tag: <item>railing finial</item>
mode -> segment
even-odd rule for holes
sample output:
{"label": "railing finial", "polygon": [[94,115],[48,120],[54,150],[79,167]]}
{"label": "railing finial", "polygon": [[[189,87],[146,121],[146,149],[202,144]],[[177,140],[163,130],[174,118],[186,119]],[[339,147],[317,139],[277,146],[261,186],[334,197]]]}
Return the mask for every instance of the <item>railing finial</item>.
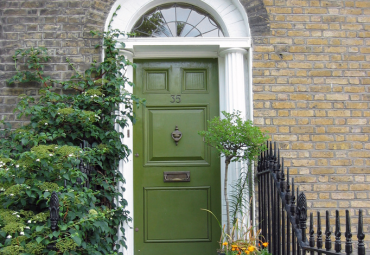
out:
{"label": "railing finial", "polygon": [[[287,167],[287,177],[286,192],[285,196],[286,204],[289,205],[291,201],[290,183],[289,180],[289,167]],[[284,160],[283,161],[284,163]]]}
{"label": "railing finial", "polygon": [[325,233],[326,237],[325,242],[325,247],[327,251],[331,250],[331,237],[330,224],[329,211],[326,211],[326,229]]}
{"label": "railing finial", "polygon": [[[292,187],[291,202],[291,214],[293,218],[295,216],[296,208],[295,201],[294,186],[294,178],[292,178]],[[294,221],[293,223],[295,223]]]}
{"label": "railing finial", "polygon": [[311,211],[310,216],[310,224],[309,239],[309,243],[310,247],[315,247],[314,231],[313,217],[313,213]]}
{"label": "railing finial", "polygon": [[365,234],[363,232],[363,212],[361,208],[359,211],[358,228],[358,232],[357,236],[358,240],[358,255],[365,255],[365,247],[364,242]]}
{"label": "railing finial", "polygon": [[59,220],[59,199],[57,194],[54,190],[51,195],[49,208],[50,214],[51,228],[52,232],[57,231],[57,224]]}
{"label": "railing finial", "polygon": [[[307,218],[307,202],[305,194],[302,192],[298,195],[297,204],[297,217],[299,220],[299,228],[301,229],[302,233],[302,241],[305,242],[306,242],[307,238],[306,237],[306,232],[307,224],[306,226]],[[298,186],[297,188],[297,195],[298,193]]]}
{"label": "railing finial", "polygon": [[340,219],[339,212],[340,211],[336,210],[336,220],[335,237],[335,250],[338,254],[341,250],[341,240],[340,223]]}
{"label": "railing finial", "polygon": [[318,249],[322,249],[323,245],[322,235],[321,220],[320,212],[318,210],[317,215],[318,224],[317,227],[317,247]]}
{"label": "railing finial", "polygon": [[349,210],[346,210],[346,230],[345,235],[346,239],[345,246],[345,251],[347,255],[352,254],[352,240],[351,225],[350,221]]}
{"label": "railing finial", "polygon": [[[285,192],[287,184],[286,181],[284,171],[284,158],[282,158],[282,162],[281,166],[280,177],[281,180],[280,185],[281,192]],[[279,153],[278,154],[280,157],[280,150],[278,150]]]}

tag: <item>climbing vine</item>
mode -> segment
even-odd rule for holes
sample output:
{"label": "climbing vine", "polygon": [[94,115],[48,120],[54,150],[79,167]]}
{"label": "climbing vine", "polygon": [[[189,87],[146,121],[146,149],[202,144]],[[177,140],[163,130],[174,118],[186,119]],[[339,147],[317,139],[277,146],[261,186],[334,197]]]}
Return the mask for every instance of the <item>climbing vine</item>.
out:
{"label": "climbing vine", "polygon": [[[95,62],[85,71],[80,73],[67,58],[68,63],[75,72],[69,81],[59,81],[43,74],[49,58],[46,48],[18,49],[13,57],[17,73],[8,82],[9,84],[18,83],[37,83],[42,85],[38,97],[22,95],[16,109],[18,118],[28,117],[29,123],[17,129],[11,129],[5,122],[1,131],[0,152],[0,254],[119,254],[120,247],[125,246],[125,237],[118,237],[118,231],[124,232],[122,224],[129,219],[129,212],[125,209],[127,202],[122,198],[123,188],[118,189],[118,183],[124,183],[124,178],[118,170],[119,161],[126,159],[130,152],[127,146],[121,143],[124,134],[118,131],[116,127],[126,128],[130,121],[134,122],[133,105],[143,103],[124,88],[134,85],[124,76],[125,67],[134,65],[119,53],[119,47],[124,47],[117,42],[118,36],[124,36],[123,32],[111,28],[110,24],[107,32],[91,32],[94,38],[102,38],[102,45],[96,45],[104,51],[104,60],[100,63]],[[60,206],[58,227],[57,231],[52,232],[50,228],[49,209],[50,196],[53,191],[58,193]],[[79,168],[88,166],[92,169],[90,174],[82,172]],[[63,93],[59,93],[58,87],[63,87]]]}

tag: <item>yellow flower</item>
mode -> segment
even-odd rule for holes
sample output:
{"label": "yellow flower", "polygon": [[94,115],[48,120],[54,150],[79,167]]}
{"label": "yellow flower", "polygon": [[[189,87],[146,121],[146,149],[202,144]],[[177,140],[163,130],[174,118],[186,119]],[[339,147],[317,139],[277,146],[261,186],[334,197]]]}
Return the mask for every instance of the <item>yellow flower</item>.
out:
{"label": "yellow flower", "polygon": [[227,246],[228,244],[228,242],[224,242],[223,244],[222,242],[222,245]]}
{"label": "yellow flower", "polygon": [[253,246],[249,246],[248,249],[251,253],[252,252],[255,250],[255,247]]}
{"label": "yellow flower", "polygon": [[237,248],[237,245],[231,245],[232,248]]}
{"label": "yellow flower", "polygon": [[247,249],[244,247],[241,248],[243,251]]}
{"label": "yellow flower", "polygon": [[237,248],[232,248],[232,251],[235,251],[236,249]]}
{"label": "yellow flower", "polygon": [[245,251],[246,254],[249,254],[251,252],[249,251]]}
{"label": "yellow flower", "polygon": [[268,242],[265,242],[261,244],[265,247],[267,247],[268,246]]}

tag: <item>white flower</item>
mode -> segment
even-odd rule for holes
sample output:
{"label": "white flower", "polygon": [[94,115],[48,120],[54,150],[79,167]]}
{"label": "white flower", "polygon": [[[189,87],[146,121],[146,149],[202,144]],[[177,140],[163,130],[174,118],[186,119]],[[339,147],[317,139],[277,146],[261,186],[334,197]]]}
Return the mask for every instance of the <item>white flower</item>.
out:
{"label": "white flower", "polygon": [[80,151],[80,153],[83,153],[83,151]]}
{"label": "white flower", "polygon": [[45,192],[48,192],[48,190],[45,190]]}
{"label": "white flower", "polygon": [[14,194],[10,194],[10,196],[14,196]]}
{"label": "white flower", "polygon": [[0,188],[0,191],[5,191],[5,189],[4,188]]}
{"label": "white flower", "polygon": [[41,161],[39,160],[41,159],[36,159],[37,162]]}
{"label": "white flower", "polygon": [[45,125],[48,125],[48,123],[45,123]]}
{"label": "white flower", "polygon": [[27,223],[31,223],[31,220],[28,220]]}
{"label": "white flower", "polygon": [[30,229],[30,227],[26,226],[27,227],[23,227],[26,229]]}
{"label": "white flower", "polygon": [[60,113],[57,114],[60,115]]}
{"label": "white flower", "polygon": [[16,168],[19,168],[19,165],[16,165]]}
{"label": "white flower", "polygon": [[11,239],[12,237],[13,236],[9,235],[8,234],[7,239]]}
{"label": "white flower", "polygon": [[17,215],[15,215],[19,218],[21,216]]}
{"label": "white flower", "polygon": [[23,231],[19,233],[21,234],[19,235],[22,235],[23,237],[24,233]]}
{"label": "white flower", "polygon": [[59,146],[55,146],[55,149],[59,148],[57,147]]}
{"label": "white flower", "polygon": [[73,155],[74,154],[69,154],[69,157],[72,157]]}
{"label": "white flower", "polygon": [[15,212],[11,215],[17,215],[18,213],[19,212]]}
{"label": "white flower", "polygon": [[49,154],[49,156],[53,156],[53,154]]}

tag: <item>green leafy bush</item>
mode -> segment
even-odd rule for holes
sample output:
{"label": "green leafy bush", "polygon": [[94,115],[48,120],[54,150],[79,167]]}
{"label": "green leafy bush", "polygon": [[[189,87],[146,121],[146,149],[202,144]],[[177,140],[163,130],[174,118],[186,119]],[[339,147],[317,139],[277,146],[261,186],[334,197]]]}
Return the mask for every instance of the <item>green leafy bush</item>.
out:
{"label": "green leafy bush", "polygon": [[[132,110],[133,104],[141,102],[126,90],[124,86],[131,85],[122,71],[131,63],[119,54],[117,38],[124,34],[109,27],[109,31],[104,33],[92,32],[94,36],[102,39],[103,47],[105,57],[102,63],[93,63],[89,69],[82,73],[77,70],[69,63],[76,73],[69,81],[58,81],[44,75],[44,66],[50,58],[45,48],[18,49],[14,56],[17,72],[8,82],[13,83],[36,82],[42,85],[39,98],[22,95],[16,109],[19,113],[17,117],[28,116],[30,123],[14,131],[5,125],[1,132],[0,149],[0,254],[119,254],[119,246],[126,246],[124,237],[119,240],[117,233],[124,222],[129,220],[128,213],[125,209],[126,201],[122,199],[122,190],[117,190],[117,184],[124,181],[122,174],[118,170],[119,161],[128,157],[130,150],[121,141],[124,135],[115,128],[117,124],[122,128],[126,127],[129,121],[134,121]],[[51,232],[48,206],[52,191],[58,192],[60,205],[58,231]],[[79,185],[78,181],[86,182],[88,176],[79,169],[81,162],[93,167],[89,187]],[[54,90],[60,85],[66,91],[61,95]],[[91,146],[81,149],[80,144],[88,142]],[[55,246],[54,251],[46,247]],[[123,105],[124,109],[119,110],[119,105]]]}
{"label": "green leafy bush", "polygon": [[257,126],[254,126],[251,120],[244,121],[241,116],[241,112],[237,111],[230,113],[223,111],[224,118],[216,117],[208,122],[209,126],[207,131],[200,131],[198,132],[203,138],[205,142],[214,148],[217,149],[220,154],[225,157],[224,193],[224,197],[226,206],[227,223],[226,230],[226,238],[229,242],[233,237],[231,223],[234,225],[236,220],[235,216],[240,209],[240,206],[244,201],[239,198],[242,194],[246,184],[237,184],[238,188],[236,194],[233,192],[233,198],[237,200],[233,205],[233,222],[230,221],[230,216],[229,201],[227,189],[228,185],[228,171],[230,163],[233,162],[249,161],[249,168],[252,161],[256,159],[260,152],[266,149],[265,142],[268,138]]}

